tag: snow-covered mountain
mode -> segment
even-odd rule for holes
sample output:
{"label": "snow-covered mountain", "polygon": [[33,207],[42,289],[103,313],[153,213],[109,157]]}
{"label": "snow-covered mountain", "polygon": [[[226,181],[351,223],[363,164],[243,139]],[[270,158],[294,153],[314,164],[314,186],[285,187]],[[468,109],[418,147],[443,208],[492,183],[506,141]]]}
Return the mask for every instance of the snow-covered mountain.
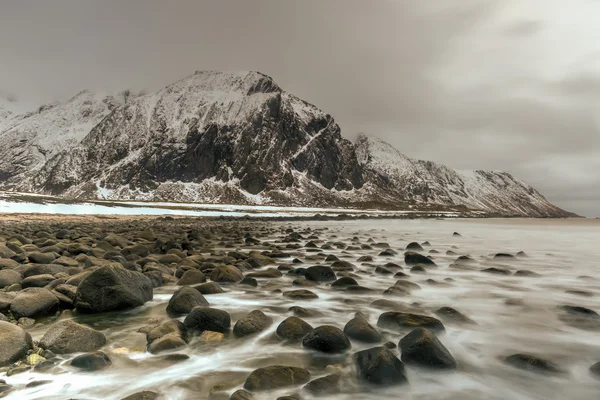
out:
{"label": "snow-covered mountain", "polygon": [[477,172],[466,174],[433,163],[411,160],[384,142],[362,136],[355,145],[341,136],[340,129],[331,116],[280,88],[271,78],[257,72],[232,73],[199,71],[154,93],[133,96],[128,90],[112,96],[85,90],[65,102],[48,105],[22,115],[0,114],[0,189],[36,192],[80,198],[138,199],[195,202],[303,205],[365,206],[476,209],[505,215],[564,216],[565,212],[551,205],[532,188],[506,174]]}
{"label": "snow-covered mountain", "polygon": [[565,211],[551,204],[533,187],[505,172],[495,171],[459,171],[434,162],[411,159],[400,152],[391,145],[379,139],[360,134],[356,144],[356,150],[359,161],[364,169],[365,180],[372,183],[378,190],[388,196],[400,197],[414,204],[429,204],[462,205],[474,210],[481,210],[491,213],[506,215],[562,216],[568,215]]}

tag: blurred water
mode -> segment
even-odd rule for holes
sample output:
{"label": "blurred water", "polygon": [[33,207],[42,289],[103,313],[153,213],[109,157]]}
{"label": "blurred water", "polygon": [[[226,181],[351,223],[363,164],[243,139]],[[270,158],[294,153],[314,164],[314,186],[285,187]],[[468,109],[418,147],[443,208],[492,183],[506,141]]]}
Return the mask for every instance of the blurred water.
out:
{"label": "blurred water", "polygon": [[[397,278],[372,274],[375,268],[355,262],[360,255],[372,255],[378,265],[390,261],[403,265],[402,249],[411,241],[430,241],[431,248],[441,252],[433,257],[440,268],[428,270],[427,275],[412,275],[409,279],[423,287],[409,296],[385,298],[418,308],[431,315],[441,306],[454,307],[476,321],[477,325],[461,326],[445,323],[446,331],[439,338],[459,362],[458,371],[439,373],[407,367],[410,385],[377,390],[346,384],[344,393],[326,398],[339,399],[599,399],[600,383],[589,374],[588,368],[600,359],[600,332],[568,326],[558,318],[557,305],[582,305],[600,312],[600,282],[598,275],[600,252],[600,222],[595,220],[410,220],[290,223],[272,223],[278,227],[328,229],[316,233],[321,240],[349,242],[356,235],[363,244],[371,237],[377,242],[386,242],[399,253],[393,257],[376,257],[380,250],[360,250],[344,253],[340,250],[324,251],[352,262],[359,268],[360,284],[376,290],[368,294],[338,292],[325,285],[309,289],[320,295],[318,300],[289,300],[273,290],[290,290],[293,277],[285,276],[276,280],[259,279],[259,289],[237,286],[227,287],[227,293],[206,296],[212,306],[232,313],[232,323],[252,310],[260,309],[273,318],[274,324],[259,336],[245,339],[229,338],[215,346],[193,342],[180,352],[190,355],[189,360],[171,365],[147,353],[111,354],[113,348],[145,348],[145,336],[135,331],[154,317],[164,318],[166,304],[175,287],[157,288],[154,300],[139,309],[124,313],[79,319],[105,331],[108,339],[107,351],[115,363],[110,369],[86,374],[76,372],[65,363],[60,373],[49,375],[28,372],[3,379],[16,386],[35,380],[54,380],[51,384],[13,392],[8,399],[64,399],[68,398],[119,399],[141,390],[158,390],[171,399],[204,399],[213,385],[225,383],[229,394],[240,387],[248,374],[260,366],[284,364],[308,367],[315,378],[326,374],[324,365],[350,362],[350,354],[371,346],[353,342],[351,351],[344,357],[316,357],[299,346],[284,345],[272,339],[277,324],[292,314],[286,310],[295,304],[323,313],[321,317],[306,319],[311,325],[332,324],[342,328],[358,310],[367,314],[373,326],[383,311],[370,307],[371,302],[385,297],[380,294],[395,282]],[[567,374],[556,376],[539,375],[515,369],[503,363],[502,358],[517,352],[527,352],[548,358],[566,370]],[[513,271],[527,269],[539,273],[539,277],[500,276],[483,273],[481,269],[490,266],[489,255],[499,252],[516,253],[524,250],[529,257],[501,264]],[[458,255],[445,255],[448,250],[479,260],[475,270],[460,270],[448,268]],[[296,388],[256,395],[258,399],[271,399],[300,390]],[[385,341],[397,342],[404,334],[384,332]],[[573,289],[591,292],[589,297],[565,292]],[[45,328],[31,333],[39,340]],[[460,232],[462,237],[451,236],[454,231]],[[434,279],[438,284],[427,283],[427,279]],[[518,305],[506,305],[507,299]]]}

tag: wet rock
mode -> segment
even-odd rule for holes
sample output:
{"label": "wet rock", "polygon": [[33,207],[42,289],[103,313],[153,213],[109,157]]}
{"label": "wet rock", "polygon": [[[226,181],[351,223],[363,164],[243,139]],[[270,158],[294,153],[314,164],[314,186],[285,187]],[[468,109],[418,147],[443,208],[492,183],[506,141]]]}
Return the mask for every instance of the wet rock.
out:
{"label": "wet rock", "polygon": [[252,277],[249,276],[245,276],[239,283],[239,285],[241,285],[253,287],[257,287],[258,285],[258,283],[256,279]]}
{"label": "wet rock", "polygon": [[42,264],[49,264],[57,258],[56,254],[52,253],[33,252],[33,253],[28,254],[28,258],[31,263]]}
{"label": "wet rock", "polygon": [[451,307],[441,307],[434,313],[445,321],[451,322],[459,324],[474,324],[474,321],[463,314],[457,310]]}
{"label": "wet rock", "polygon": [[153,298],[153,290],[152,283],[149,278],[138,272],[131,271],[124,268],[118,264],[110,264],[99,268],[83,279],[76,292],[76,300],[75,304],[78,311],[85,313],[96,313],[134,308],[142,305]]}
{"label": "wet rock", "polygon": [[38,288],[44,287],[49,284],[55,280],[54,276],[47,274],[41,275],[36,275],[25,278],[21,281],[21,285],[23,288],[36,287],[40,287]]}
{"label": "wet rock", "polygon": [[514,255],[506,253],[498,253],[494,255],[493,259],[499,261],[508,261],[515,260],[516,258]]}
{"label": "wet rock", "polygon": [[10,269],[2,269],[0,272],[0,289],[10,286],[14,284],[20,284],[23,279],[22,274],[17,271]]}
{"label": "wet rock", "polygon": [[40,341],[40,347],[51,351],[56,354],[66,354],[80,352],[89,352],[97,350],[106,344],[106,338],[104,334],[86,325],[79,324],[71,320],[65,320],[54,324],[44,335]]}
{"label": "wet rock", "polygon": [[213,282],[209,282],[202,284],[192,287],[196,290],[202,294],[205,295],[224,293],[224,291],[217,283]]}
{"label": "wet rock", "polygon": [[482,272],[498,275],[512,275],[511,271],[507,269],[496,267],[492,267],[484,269],[483,268]]}
{"label": "wet rock", "polygon": [[342,353],[351,348],[351,345],[349,339],[343,331],[336,327],[328,325],[324,325],[316,328],[310,332],[302,339],[302,343],[305,348],[311,349],[326,353]]}
{"label": "wet rock", "polygon": [[541,276],[541,275],[535,272],[528,270],[519,270],[515,272],[514,276],[527,277],[537,277]]}
{"label": "wet rock", "polygon": [[143,392],[138,392],[128,396],[122,399],[123,400],[156,400],[160,399],[160,395],[158,393],[150,391],[141,391]]}
{"label": "wet rock", "polygon": [[293,386],[305,384],[310,380],[310,374],[306,369],[296,367],[276,365],[257,369],[249,375],[244,384],[244,388],[251,391],[262,391],[278,389]]}
{"label": "wet rock", "polygon": [[253,278],[278,278],[283,276],[283,273],[279,270],[274,268],[270,268],[262,271],[258,271],[250,273],[246,276]]}
{"label": "wet rock", "polygon": [[397,255],[397,252],[389,248],[379,253],[379,256],[384,257],[389,257]]}
{"label": "wet rock", "polygon": [[434,332],[440,332],[445,330],[444,326],[438,319],[431,317],[419,314],[400,312],[386,312],[381,314],[378,320],[377,326],[387,329],[398,331],[420,327],[429,329]]}
{"label": "wet rock", "polygon": [[259,310],[253,310],[249,314],[237,321],[233,328],[233,332],[236,336],[241,337],[250,335],[258,333],[263,331],[267,328],[273,323],[272,319]]}
{"label": "wet rock", "polygon": [[0,321],[0,367],[8,365],[20,359],[26,355],[29,350],[33,348],[33,343],[30,334],[20,327],[19,327],[8,322]]}
{"label": "wet rock", "polygon": [[317,299],[318,295],[308,290],[302,289],[298,290],[287,291],[283,292],[283,296],[286,297],[293,299]]}
{"label": "wet rock", "polygon": [[210,278],[213,282],[226,283],[235,283],[241,281],[243,278],[243,274],[237,267],[230,265],[220,265],[212,271]]}
{"label": "wet rock", "polygon": [[291,316],[293,317],[289,317],[280,323],[276,330],[276,335],[282,340],[293,342],[299,341],[311,331],[314,330],[312,326],[300,318],[295,316]]}
{"label": "wet rock", "polygon": [[185,286],[176,291],[170,299],[166,310],[169,315],[174,316],[188,314],[194,307],[201,306],[208,307],[209,303],[199,291],[193,288]]}
{"label": "wet rock", "polygon": [[411,242],[406,246],[405,250],[409,250],[422,251],[424,250],[422,246],[417,242]]}
{"label": "wet rock", "polygon": [[322,316],[322,313],[313,310],[309,310],[299,306],[292,306],[287,310],[293,313],[294,315],[302,318],[306,318]]}
{"label": "wet rock", "polygon": [[355,278],[343,276],[345,277],[341,277],[331,284],[331,287],[342,288],[353,285],[358,285],[358,282],[354,279]]}
{"label": "wet rock", "polygon": [[340,392],[340,384],[341,376],[338,374],[331,374],[314,380],[305,385],[303,389],[314,396],[321,396],[332,395]]}
{"label": "wet rock", "polygon": [[562,321],[572,326],[582,329],[588,329],[595,330],[600,329],[600,315],[595,311],[585,307],[579,306],[565,305],[559,307],[560,312],[559,319]]}
{"label": "wet rock", "polygon": [[407,266],[413,266],[418,264],[422,264],[432,266],[436,266],[435,262],[429,258],[416,252],[408,251],[404,253],[404,259]]}
{"label": "wet rock", "polygon": [[334,273],[333,269],[327,266],[313,266],[308,268],[307,269],[305,275],[306,279],[318,282],[334,281],[336,278],[335,271]]}
{"label": "wet rock", "polygon": [[394,272],[390,270],[385,267],[381,266],[377,266],[375,270],[375,273],[383,275],[390,275],[394,273]]}
{"label": "wet rock", "polygon": [[534,355],[521,353],[517,353],[507,357],[503,360],[507,364],[520,369],[541,374],[554,374],[563,372],[557,365],[549,361]]}
{"label": "wet rock", "polygon": [[87,371],[95,371],[103,369],[108,367],[113,364],[110,359],[105,353],[101,352],[94,352],[81,355],[74,358],[71,362],[71,366],[80,369]]}
{"label": "wet rock", "polygon": [[194,307],[184,320],[184,325],[188,331],[192,331],[201,332],[206,330],[224,333],[230,330],[231,324],[231,319],[229,314],[225,311],[213,308],[205,307]]}
{"label": "wet rock", "polygon": [[19,292],[10,305],[10,311],[16,319],[23,317],[31,318],[35,319],[56,314],[59,308],[59,301],[56,296],[52,294],[49,290],[42,288],[28,288]]}
{"label": "wet rock", "polygon": [[252,394],[245,390],[241,389],[240,389],[236,391],[229,397],[229,400],[255,400],[255,398]]}
{"label": "wet rock", "polygon": [[361,381],[371,384],[381,386],[388,386],[406,384],[408,381],[406,375],[405,369],[403,364],[391,351],[384,347],[376,347],[355,353],[353,357],[356,366],[357,376]]}
{"label": "wet rock", "polygon": [[350,338],[361,342],[370,343],[376,343],[381,340],[381,336],[374,327],[370,324],[366,318],[360,315],[358,315],[348,322],[345,326],[343,332]]}
{"label": "wet rock", "polygon": [[337,261],[333,263],[332,262],[331,268],[335,271],[353,271],[355,268],[354,264],[351,263],[347,261]]}
{"label": "wet rock", "polygon": [[206,278],[204,274],[200,271],[196,270],[189,270],[185,271],[177,283],[177,285],[181,286],[188,285],[193,285],[202,283],[206,282]]}
{"label": "wet rock", "polygon": [[457,364],[454,358],[446,348],[432,332],[423,328],[417,328],[402,338],[399,343],[401,351],[401,359],[404,363],[432,369],[455,369]]}
{"label": "wet rock", "polygon": [[599,379],[600,379],[600,362],[597,362],[589,368],[590,373],[595,377]]}
{"label": "wet rock", "polygon": [[422,274],[426,274],[426,269],[421,265],[414,265],[410,270],[411,273]]}

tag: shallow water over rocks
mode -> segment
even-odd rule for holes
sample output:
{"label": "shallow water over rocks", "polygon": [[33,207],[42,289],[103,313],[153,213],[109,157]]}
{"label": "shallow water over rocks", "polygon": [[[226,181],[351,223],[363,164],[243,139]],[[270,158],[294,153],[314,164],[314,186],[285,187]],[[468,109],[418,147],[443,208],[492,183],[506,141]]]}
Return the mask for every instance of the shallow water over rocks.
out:
{"label": "shallow water over rocks", "polygon": [[[254,310],[261,310],[273,323],[257,334],[239,337],[228,331],[222,340],[202,340],[195,334],[185,346],[170,353],[184,354],[190,358],[146,353],[146,337],[138,329],[170,318],[165,310],[173,293],[180,287],[171,284],[154,289],[154,299],[133,310],[87,315],[74,314],[75,321],[89,325],[105,334],[107,343],[102,349],[113,362],[107,369],[84,373],[70,366],[71,357],[63,356],[63,362],[45,372],[28,371],[7,377],[1,372],[0,377],[13,387],[6,399],[118,399],[146,390],[157,392],[167,399],[228,399],[230,394],[243,387],[247,377],[257,368],[280,365],[306,368],[313,379],[340,373],[342,383],[336,394],[326,394],[327,399],[598,399],[600,381],[589,372],[590,366],[600,361],[600,327],[595,317],[563,306],[580,306],[600,313],[600,246],[600,224],[596,221],[564,220],[417,220],[257,223],[259,244],[251,240],[234,247],[240,251],[263,250],[276,243],[288,254],[279,254],[273,262],[245,273],[264,271],[288,264],[295,269],[319,265],[331,266],[337,277],[352,276],[360,286],[332,286],[331,276],[314,284],[292,283],[302,277],[281,267],[283,274],[256,274],[257,286],[221,283],[224,293],[204,295],[211,307],[229,312],[231,325]],[[358,382],[352,354],[390,342],[396,345],[413,328],[378,324],[380,315],[389,311],[423,315],[440,319],[444,329],[434,333],[456,361],[456,370],[434,370],[405,364],[407,384],[383,388]],[[350,339],[351,349],[328,354],[303,348],[300,341],[282,341],[275,335],[278,324],[295,313],[288,310],[296,305],[305,309],[295,312],[314,328],[328,324],[341,329],[360,312],[382,337],[377,344]],[[521,353],[535,355],[556,365],[561,373],[546,373],[518,368],[504,360],[509,356]],[[413,271],[404,261],[405,247],[412,242],[422,243],[423,250],[410,250],[432,258],[435,264],[421,264],[423,270]],[[252,394],[259,400],[298,393],[304,399],[314,398],[299,385]],[[301,235],[299,249],[287,248],[282,239],[290,236],[289,228]],[[319,298],[283,296],[283,291],[308,290]],[[34,340],[40,340],[50,324],[28,329]],[[51,381],[36,387],[24,387],[33,381]],[[211,249],[228,251],[235,250],[214,243]],[[462,314],[463,319],[447,309],[435,313],[443,307],[450,307]],[[356,261],[363,256],[371,256],[373,261]],[[398,347],[389,350],[400,359]],[[337,256],[328,260],[318,254]],[[394,276],[401,271],[407,276]],[[494,257],[498,253],[512,255]]]}

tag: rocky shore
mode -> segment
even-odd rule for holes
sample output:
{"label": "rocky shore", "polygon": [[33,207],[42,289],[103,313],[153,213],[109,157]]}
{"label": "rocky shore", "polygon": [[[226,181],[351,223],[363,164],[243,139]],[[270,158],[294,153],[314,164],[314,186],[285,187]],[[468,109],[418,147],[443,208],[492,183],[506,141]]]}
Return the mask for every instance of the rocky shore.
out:
{"label": "rocky shore", "polygon": [[[524,267],[525,252],[503,252],[474,256],[455,246],[437,247],[428,241],[410,241],[402,247],[385,242],[385,233],[321,226],[313,228],[289,222],[158,217],[137,219],[80,217],[62,222],[51,218],[0,222],[0,397],[66,398],[44,394],[44,387],[65,373],[84,376],[113,372],[135,377],[189,363],[188,374],[200,364],[196,379],[173,380],[170,384],[148,382],[147,387],[128,386],[102,395],[94,390],[77,392],[78,398],[144,399],[197,398],[246,400],[256,398],[296,399],[342,395],[377,398],[378,389],[407,394],[413,371],[427,371],[448,375],[473,368],[468,357],[451,352],[447,330],[460,331],[478,325],[477,318],[456,308],[451,299],[439,298],[437,307],[411,300],[412,294],[425,288],[457,286],[452,272],[467,271],[482,279],[510,277],[521,280],[534,279],[540,274]],[[543,354],[507,351],[500,359],[505,367],[524,374],[559,376],[569,374],[568,367]],[[554,309],[555,317],[566,327],[588,331],[600,330],[600,315],[582,303],[562,304]],[[195,359],[253,347],[251,356],[240,356],[238,369],[216,372],[208,365]],[[600,378],[599,362],[589,367],[589,375]],[[449,231],[446,236],[461,240],[461,233]],[[589,293],[579,290],[578,297],[584,300]],[[506,300],[506,308],[519,306]]]}

